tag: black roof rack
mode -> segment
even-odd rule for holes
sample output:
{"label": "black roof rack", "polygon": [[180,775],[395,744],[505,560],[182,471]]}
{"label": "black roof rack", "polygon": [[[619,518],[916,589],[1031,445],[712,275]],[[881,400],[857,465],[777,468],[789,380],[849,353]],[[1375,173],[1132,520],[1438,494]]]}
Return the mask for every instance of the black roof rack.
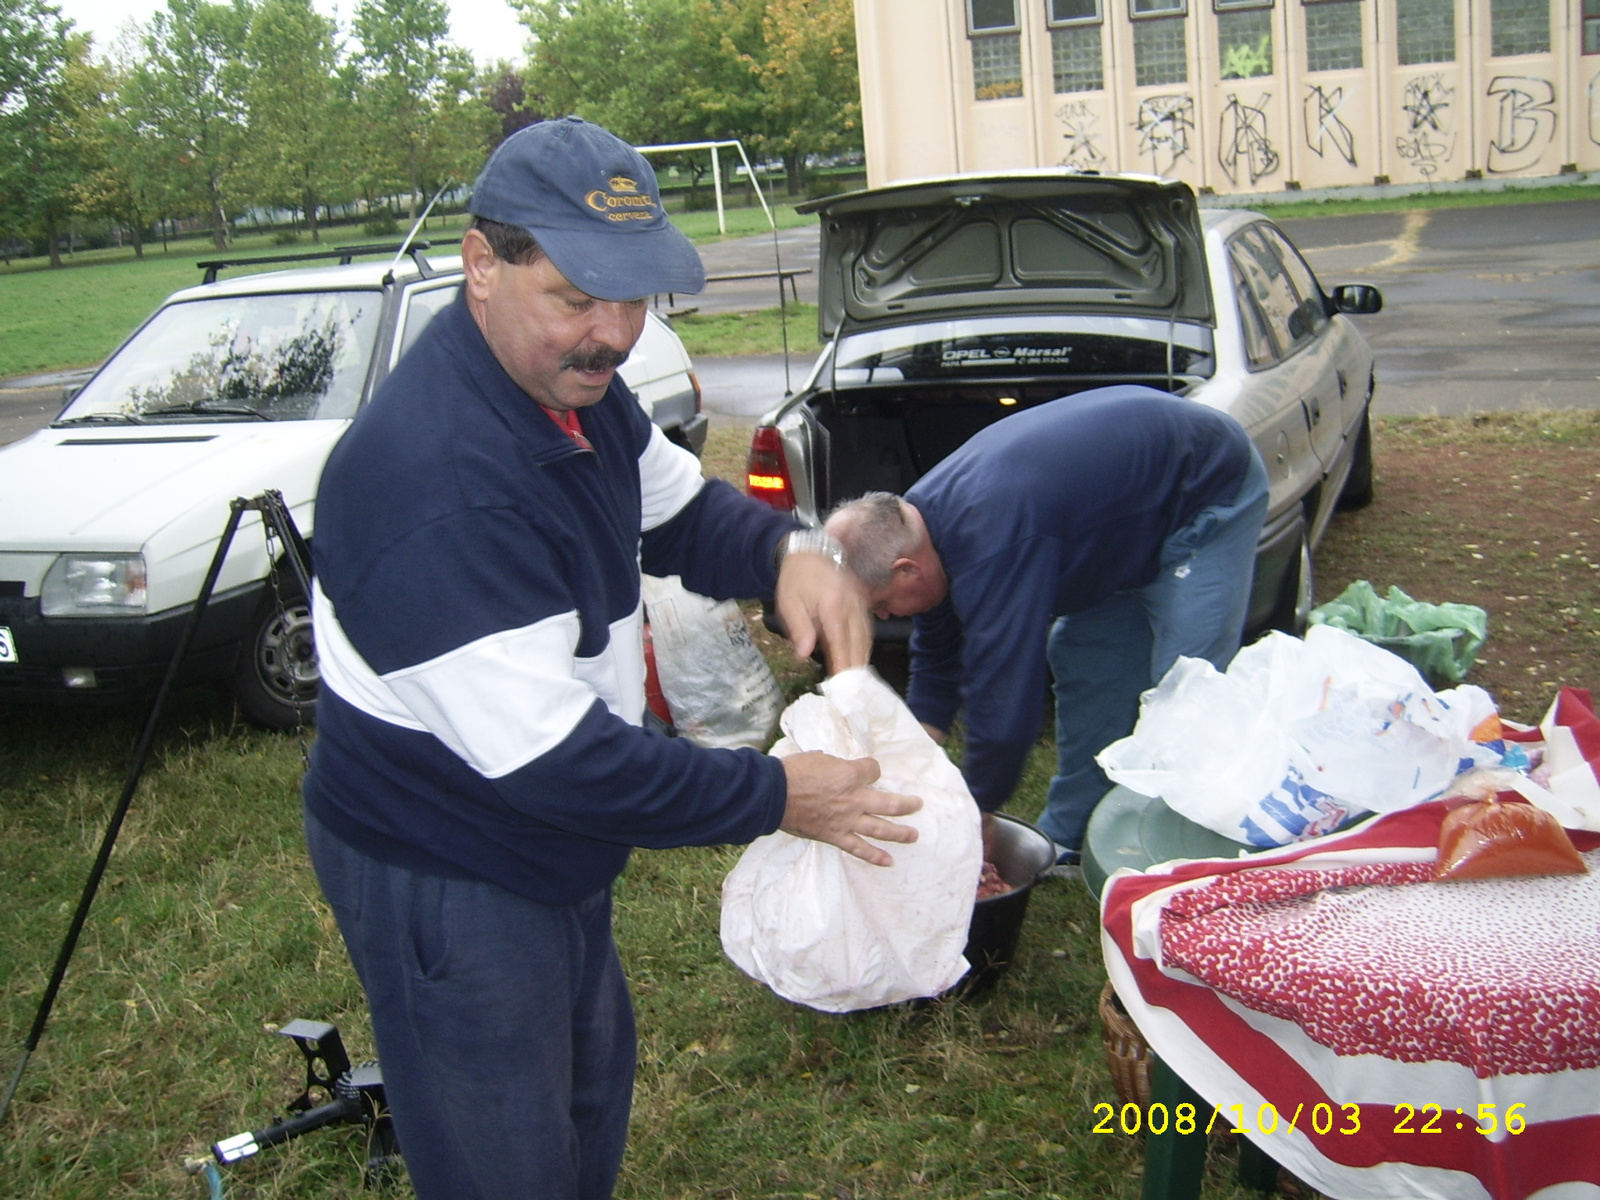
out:
{"label": "black roof rack", "polygon": [[432,273],[419,254],[435,245],[458,245],[460,238],[437,241],[425,241],[359,244],[338,247],[330,250],[301,252],[289,254],[199,261],[195,265],[205,272],[203,284],[215,283],[221,270],[230,267],[336,259],[340,265],[349,265],[357,255],[395,254],[406,248],[425,275]]}

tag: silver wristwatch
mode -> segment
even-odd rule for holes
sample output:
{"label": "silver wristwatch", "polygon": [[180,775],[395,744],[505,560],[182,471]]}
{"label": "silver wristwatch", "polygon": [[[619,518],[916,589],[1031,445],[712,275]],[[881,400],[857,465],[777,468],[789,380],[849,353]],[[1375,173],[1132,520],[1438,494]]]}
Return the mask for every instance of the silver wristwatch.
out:
{"label": "silver wristwatch", "polygon": [[783,557],[798,553],[811,553],[825,555],[841,568],[847,568],[848,564],[844,548],[838,540],[821,528],[805,528],[791,531],[781,544]]}

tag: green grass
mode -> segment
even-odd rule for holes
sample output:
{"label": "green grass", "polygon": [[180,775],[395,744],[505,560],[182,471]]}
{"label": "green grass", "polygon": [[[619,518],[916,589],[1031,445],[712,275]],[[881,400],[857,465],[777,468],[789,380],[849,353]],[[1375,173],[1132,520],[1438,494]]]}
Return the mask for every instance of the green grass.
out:
{"label": "green grass", "polygon": [[[159,242],[145,246],[145,259],[136,259],[131,248],[83,251],[65,258],[62,269],[50,269],[45,258],[20,259],[0,269],[0,379],[94,365],[104,360],[173,291],[201,283],[202,275],[194,263],[219,256],[206,238],[171,242],[164,252]],[[375,240],[351,225],[323,230],[320,245],[304,235],[296,246],[278,246],[268,234],[242,234],[235,239],[226,256],[268,255],[319,250],[377,240],[398,241],[400,236]],[[760,207],[727,209],[728,238],[767,232],[770,228]],[[697,242],[719,241],[715,212],[676,214],[673,221]],[[466,224],[464,215],[431,219],[419,238],[458,238]],[[773,208],[780,229],[814,222],[815,218],[796,215],[792,203]],[[813,308],[804,337],[815,339],[815,313]],[[753,351],[721,350],[723,354]]]}
{"label": "green grass", "polygon": [[[1142,1141],[1092,1133],[1094,1105],[1115,1100],[1093,1004],[1104,979],[1095,906],[1080,884],[1048,881],[1033,890],[1016,962],[991,995],[977,1000],[831,1017],[787,1004],[741,975],[720,953],[719,885],[739,852],[726,848],[637,853],[617,887],[617,937],[637,1003],[640,1051],[631,1141],[617,1195],[622,1199],[915,1200],[1134,1197],[1140,1192]],[[305,1080],[299,1053],[269,1030],[297,1016],[335,1021],[357,1061],[373,1053],[362,997],[305,857],[299,826],[300,743],[243,726],[210,690],[176,697],[52,1018],[0,1133],[0,1195],[12,1200],[203,1197],[205,1188],[179,1165],[218,1138],[268,1123]],[[1518,414],[1494,417],[1380,422],[1376,433],[1378,501],[1336,519],[1317,557],[1329,596],[1355,576],[1401,585],[1420,599],[1476,599],[1492,608],[1481,681],[1529,721],[1559,683],[1592,684],[1600,665],[1596,558],[1567,516],[1587,511],[1600,470],[1600,418],[1593,414]],[[0,708],[0,988],[0,1072],[8,1079],[124,775],[140,713]],[[360,1196],[361,1130],[324,1130],[226,1170],[228,1197],[266,1200]],[[1009,811],[1027,820],[1041,809],[1053,749],[1040,742]],[[705,460],[711,472],[736,479],[743,467],[744,433],[713,427]],[[1242,1200],[1231,1152],[1213,1142],[1204,1191],[1207,1198]],[[815,670],[764,641],[790,696],[815,680]]]}
{"label": "green grass", "polygon": [[744,313],[690,314],[675,318],[672,323],[692,358],[723,355],[762,355],[783,353],[786,335],[788,349],[801,355],[804,363],[809,364],[819,345],[817,333],[817,305],[801,303],[787,305],[783,312],[776,307]]}
{"label": "green grass", "polygon": [[1569,184],[1526,188],[1510,187],[1500,190],[1445,191],[1383,198],[1296,200],[1292,191],[1280,193],[1285,199],[1264,196],[1251,198],[1249,207],[1276,217],[1293,218],[1414,210],[1504,206],[1600,198],[1600,184]]}
{"label": "green grass", "polygon": [[[640,1055],[631,1143],[617,1195],[640,1200],[706,1196],[1003,1197],[1136,1195],[1140,1143],[1123,1136],[1091,1136],[1092,1105],[1113,1099],[1093,1007],[1102,981],[1094,905],[1080,885],[1052,882],[1035,888],[1017,963],[986,1000],[832,1017],[791,1006],[742,976],[721,954],[717,936],[720,881],[738,853],[725,848],[637,854],[617,888],[617,932],[639,1011]],[[296,787],[302,759],[295,738],[244,729],[208,691],[185,695],[168,721],[46,1033],[0,1135],[0,1194],[16,1200],[204,1195],[179,1165],[220,1137],[265,1124],[304,1082],[298,1053],[269,1030],[298,1015],[335,1021],[356,1060],[373,1053],[360,992],[303,854]],[[22,1041],[121,777],[138,722],[135,714],[12,712],[0,760],[0,900],[9,916],[0,940],[5,1068]],[[322,1131],[227,1170],[229,1197],[353,1197],[360,1193],[361,1133],[355,1128]],[[1037,809],[1050,768],[1043,744],[1031,763],[1018,814]]]}

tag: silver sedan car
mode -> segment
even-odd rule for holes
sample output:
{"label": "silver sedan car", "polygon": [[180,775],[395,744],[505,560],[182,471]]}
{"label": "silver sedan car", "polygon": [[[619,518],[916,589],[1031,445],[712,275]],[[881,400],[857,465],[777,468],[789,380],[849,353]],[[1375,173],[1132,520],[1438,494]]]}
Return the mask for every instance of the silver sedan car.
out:
{"label": "silver sedan car", "polygon": [[[1302,630],[1313,596],[1312,552],[1336,508],[1364,506],[1373,496],[1369,409],[1375,385],[1372,350],[1346,314],[1376,313],[1383,302],[1376,288],[1352,283],[1326,292],[1284,233],[1259,212],[1200,208],[1188,184],[1151,177],[1042,170],[940,178],[861,191],[810,203],[822,222],[818,320],[826,347],[801,391],[764,417],[752,436],[747,491],[814,524],[831,506],[872,489],[901,493],[977,430],[1025,408],[1109,384],[1143,383],[1228,412],[1249,431],[1272,475],[1269,515],[1259,548],[1248,629]],[[879,638],[897,641],[910,633],[908,621],[880,623]]]}

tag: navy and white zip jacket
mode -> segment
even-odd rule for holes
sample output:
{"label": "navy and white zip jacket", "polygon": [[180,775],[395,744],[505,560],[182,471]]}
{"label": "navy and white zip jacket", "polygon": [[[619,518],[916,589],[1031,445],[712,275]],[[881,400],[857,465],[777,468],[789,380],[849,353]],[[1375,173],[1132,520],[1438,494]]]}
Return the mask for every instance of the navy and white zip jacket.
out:
{"label": "navy and white zip jacket", "polygon": [[959,707],[965,710],[964,776],[981,810],[994,811],[1008,800],[1040,728],[1047,680],[1046,639],[1051,619],[1091,609],[1115,593],[1144,586],[1156,577],[1163,542],[1209,505],[1230,502],[1239,494],[1252,453],[1246,431],[1227,414],[1147,387],[1126,385],[1086,391],[1017,413],[988,426],[935,466],[904,497],[919,510],[949,580],[947,600],[915,618],[908,705],[920,721],[948,730]]}
{"label": "navy and white zip jacket", "polygon": [[428,873],[484,879],[541,903],[571,904],[607,886],[625,865],[630,848],[747,842],[779,826],[787,797],[782,765],[757,751],[708,749],[641,729],[644,698],[640,570],[681,576],[689,589],[717,597],[770,595],[775,583],[772,552],[792,523],[723,483],[702,481],[698,459],[665,440],[620,378],[580,418],[592,450],[581,449],[500,367],[460,298],[437,317],[331,454],[319,486],[315,527],[313,621],[322,674],[317,737],[303,791],[308,810],[339,838],[376,858]]}

